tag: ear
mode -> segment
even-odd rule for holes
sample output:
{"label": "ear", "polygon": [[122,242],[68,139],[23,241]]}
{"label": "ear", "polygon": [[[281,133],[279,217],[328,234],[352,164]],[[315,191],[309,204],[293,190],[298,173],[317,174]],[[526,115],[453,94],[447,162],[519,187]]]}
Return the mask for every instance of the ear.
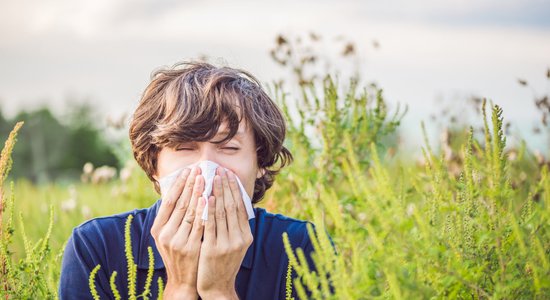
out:
{"label": "ear", "polygon": [[265,168],[259,168],[257,172],[256,178],[258,179],[264,176],[266,171]]}

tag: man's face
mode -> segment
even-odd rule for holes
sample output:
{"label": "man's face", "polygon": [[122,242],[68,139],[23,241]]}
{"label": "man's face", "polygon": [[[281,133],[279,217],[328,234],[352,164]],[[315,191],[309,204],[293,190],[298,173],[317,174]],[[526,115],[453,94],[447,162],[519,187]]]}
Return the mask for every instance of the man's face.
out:
{"label": "man's face", "polygon": [[218,141],[222,139],[227,135],[226,128],[226,122],[221,124],[216,137],[206,142],[190,142],[181,144],[174,148],[163,147],[159,153],[157,161],[157,172],[154,176],[157,180],[169,174],[179,168],[204,160],[209,160],[234,172],[240,179],[248,195],[252,198],[254,189],[254,185],[256,178],[260,178],[262,174],[257,165],[257,158],[256,147],[253,133],[244,121],[240,121],[238,133],[230,140],[220,144],[215,144],[211,141]]}

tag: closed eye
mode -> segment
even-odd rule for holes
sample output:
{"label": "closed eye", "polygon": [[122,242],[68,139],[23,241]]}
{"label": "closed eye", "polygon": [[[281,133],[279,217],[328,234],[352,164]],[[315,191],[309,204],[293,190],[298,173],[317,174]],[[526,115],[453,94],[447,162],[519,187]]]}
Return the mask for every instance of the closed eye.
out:
{"label": "closed eye", "polygon": [[[181,146],[176,148],[175,150],[178,151],[192,151],[196,149],[196,147],[195,146],[187,145],[181,145]],[[232,147],[228,146],[224,147],[224,145],[221,145],[219,148],[224,150],[237,151],[241,149],[238,147]]]}

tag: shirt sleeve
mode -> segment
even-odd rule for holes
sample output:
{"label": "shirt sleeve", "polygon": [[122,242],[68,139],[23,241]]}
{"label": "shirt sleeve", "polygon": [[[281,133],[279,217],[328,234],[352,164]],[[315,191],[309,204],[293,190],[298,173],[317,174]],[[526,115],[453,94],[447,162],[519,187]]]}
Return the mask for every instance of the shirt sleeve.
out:
{"label": "shirt sleeve", "polygon": [[[104,260],[100,257],[91,240],[81,228],[75,228],[66,245],[63,257],[58,291],[59,299],[93,299],[89,282],[89,275],[94,268]],[[110,299],[109,286],[109,280],[104,268],[106,266],[101,266],[95,277],[95,286],[100,299]]]}

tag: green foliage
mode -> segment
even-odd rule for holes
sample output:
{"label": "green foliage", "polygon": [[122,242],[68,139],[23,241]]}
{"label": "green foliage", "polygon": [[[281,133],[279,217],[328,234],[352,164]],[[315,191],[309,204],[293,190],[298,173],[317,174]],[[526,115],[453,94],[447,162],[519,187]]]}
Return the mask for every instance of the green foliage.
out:
{"label": "green foliage", "polygon": [[[152,281],[154,269],[154,257],[152,247],[148,246],[148,256],[149,262],[148,267],[148,271],[144,288],[142,294],[137,297],[137,288],[136,284],[137,276],[137,265],[135,264],[132,250],[131,237],[131,224],[134,216],[130,214],[127,218],[124,231],[125,239],[125,252],[127,263],[127,275],[129,299],[135,300],[140,297],[145,300],[149,299],[150,289]],[[100,299],[95,288],[95,276],[100,267],[99,263],[92,271],[89,276],[89,282],[90,290],[94,299]],[[115,299],[120,299],[121,297],[115,282],[117,271],[113,271],[110,278],[110,287]],[[162,290],[163,286],[162,279],[159,277],[158,283],[159,291],[158,299],[162,299]]]}
{"label": "green foliage", "polygon": [[148,258],[149,260],[148,271],[145,284],[144,290],[141,296],[144,299],[148,299],[148,295],[150,294],[150,287],[151,287],[154,270],[154,256],[153,251],[151,247],[148,247]]}
{"label": "green foliage", "polygon": [[[548,169],[545,165],[536,168],[533,182],[513,186],[509,161],[505,151],[506,141],[503,130],[502,109],[494,104],[490,112],[491,127],[485,117],[485,133],[483,142],[476,140],[471,129],[466,143],[453,150],[459,153],[458,174],[453,170],[458,162],[434,153],[428,142],[424,151],[425,163],[414,165],[384,161],[374,141],[366,152],[357,146],[356,141],[346,129],[339,130],[340,141],[345,150],[327,157],[311,148],[308,144],[289,143],[290,151],[309,153],[313,167],[289,167],[285,183],[279,181],[274,199],[282,199],[293,193],[298,194],[292,204],[298,207],[276,205],[280,211],[326,226],[340,254],[336,256],[329,249],[328,238],[324,232],[310,233],[315,251],[312,257],[318,271],[309,270],[301,249],[291,250],[287,236],[282,235],[290,263],[299,276],[294,283],[300,298],[305,300],[304,288],[310,290],[313,299],[418,298],[543,298],[550,294],[549,244]],[[318,177],[334,172],[343,171],[337,184],[330,185]],[[322,164],[315,164],[316,159],[342,162],[328,169]],[[292,127],[290,136],[300,136],[303,132],[302,128]],[[529,161],[523,157],[512,166],[520,167]],[[328,284],[334,286],[334,294],[327,289]]]}
{"label": "green foliage", "polygon": [[102,266],[98,265],[90,272],[89,281],[89,285],[90,291],[94,300],[99,300],[100,298],[95,285],[95,277],[98,271],[99,271],[101,267]]}
{"label": "green foliage", "polygon": [[128,286],[129,300],[136,300],[136,286],[137,266],[134,261],[134,258],[132,253],[132,249],[130,232],[130,228],[133,217],[133,215],[129,215],[126,222],[125,227],[125,253],[127,262]]}
{"label": "green foliage", "polygon": [[289,262],[287,269],[287,273],[285,279],[285,289],[286,293],[285,299],[288,300],[294,300],[294,296],[293,298],[291,294],[292,292],[292,266]]}
{"label": "green foliage", "polygon": [[164,285],[163,281],[161,277],[158,277],[157,284],[158,284],[158,288],[159,292],[158,293],[158,298],[156,299],[163,299]]}
{"label": "green foliage", "polygon": [[49,243],[53,227],[53,207],[50,207],[49,219],[46,232],[42,233],[43,237],[33,244],[26,234],[22,213],[19,214],[19,224],[24,246],[24,256],[17,261],[12,260],[13,253],[10,249],[15,228],[13,224],[14,202],[14,183],[11,184],[11,194],[8,198],[3,191],[3,182],[6,178],[11,166],[11,154],[15,144],[17,134],[23,123],[18,123],[10,134],[0,157],[0,272],[1,278],[0,297],[7,299],[15,295],[19,298],[26,299],[38,298],[45,299],[51,299],[56,298],[56,281],[58,277],[58,259],[52,255]]}
{"label": "green foliage", "polygon": [[[479,137],[471,128],[455,131],[462,136],[446,146],[452,155],[426,141],[421,162],[407,153],[392,155],[401,114],[389,112],[381,90],[372,84],[363,90],[353,81],[344,89],[328,77],[317,85],[303,85],[302,99],[290,100],[278,86],[274,92],[289,121],[286,145],[296,158],[293,164],[283,170],[261,204],[270,211],[312,221],[317,229],[307,226],[315,253],[311,254],[316,270],[309,267],[303,249],[293,249],[286,234],[281,239],[289,259],[286,281],[287,300],[295,289],[298,298],[305,299],[308,292],[316,299],[356,299],[389,298],[407,299],[446,298],[542,299],[550,295],[550,235],[549,228],[550,178],[547,161],[542,162],[523,145],[517,148],[507,148],[501,109],[495,105],[482,104],[485,132]],[[67,188],[57,185],[36,186],[20,179],[12,187],[9,197],[2,196],[3,211],[0,250],[3,279],[0,295],[15,298],[54,298],[59,278],[60,252],[72,228],[88,218],[149,206],[157,197],[143,172],[133,172],[129,180],[96,185],[75,184],[76,208],[72,210],[59,209],[69,195]],[[126,243],[128,270],[116,270],[130,274],[128,283],[133,298],[146,297],[152,283],[152,253],[150,248],[150,275],[144,287],[136,287],[134,263],[130,244]],[[121,298],[115,283],[117,272],[112,272],[110,280],[114,298]],[[8,159],[3,153],[0,174],[7,174]],[[13,211],[21,215],[17,229],[13,223]],[[157,281],[161,300],[164,283],[160,277]],[[130,217],[126,225],[126,241],[130,240]],[[49,221],[40,217],[51,205]],[[332,236],[337,252],[333,251],[327,232]],[[80,212],[89,207],[89,215]],[[293,272],[298,276],[291,282]],[[95,286],[92,276],[90,288]],[[14,137],[9,143],[13,149]]]}
{"label": "green foliage", "polygon": [[[119,292],[116,286],[115,282],[117,274],[118,274],[117,271],[113,271],[113,272],[110,278],[110,287],[112,291],[115,298],[116,300],[121,299],[120,293]],[[90,277],[91,279],[91,276]]]}
{"label": "green foliage", "polygon": [[62,118],[55,115],[47,108],[43,108],[32,111],[21,111],[11,120],[0,119],[0,133],[6,132],[18,121],[24,121],[26,124],[19,133],[20,144],[13,152],[13,156],[15,163],[11,175],[15,178],[25,178],[37,183],[46,183],[53,180],[77,181],[83,166],[86,162],[91,162],[96,165],[106,165],[118,167],[119,163],[115,151],[115,147],[105,139],[105,129],[94,120],[97,119],[91,105],[76,105],[68,112],[66,117]]}

